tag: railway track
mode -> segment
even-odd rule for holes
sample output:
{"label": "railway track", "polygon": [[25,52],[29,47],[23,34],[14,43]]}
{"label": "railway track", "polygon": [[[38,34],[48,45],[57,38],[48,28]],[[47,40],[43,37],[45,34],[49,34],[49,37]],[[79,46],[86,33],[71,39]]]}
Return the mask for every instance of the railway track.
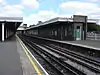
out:
{"label": "railway track", "polygon": [[50,63],[48,64],[50,64],[54,67],[56,67],[54,68],[60,72],[58,73],[63,73],[59,75],[100,75],[100,66],[99,62],[93,61],[92,59],[86,58],[86,57],[70,51],[64,48],[62,48],[58,46],[51,44],[45,44],[39,45],[33,42],[35,41],[33,40],[26,39],[29,38],[28,36],[27,38],[23,38],[26,40],[23,41],[27,40],[27,43],[30,44],[30,47],[34,47],[35,49],[40,50],[37,52],[41,52],[37,54],[41,54],[41,57],[45,56],[44,57],[44,59]]}
{"label": "railway track", "polygon": [[[63,75],[58,71],[60,70],[57,70],[48,60],[47,61],[43,55],[40,55],[42,54],[38,51],[37,50],[37,49],[32,46],[29,42],[25,40],[26,39],[20,36],[20,38],[29,49],[32,53],[33,55],[33,51],[37,59],[39,58],[40,59],[40,63],[42,59],[42,63],[46,65],[45,66],[43,65],[42,65],[47,71],[50,75]],[[38,57],[37,58],[37,56],[38,56]],[[44,63],[44,61],[45,61],[45,62]]]}
{"label": "railway track", "polygon": [[[67,51],[62,51],[61,48],[60,51],[58,49],[54,49],[52,47],[49,47],[50,46],[44,45],[48,49],[56,53],[58,53],[59,55],[62,55],[63,57],[66,57],[64,59],[61,59],[68,63],[67,60],[70,60],[70,63],[68,64],[73,65],[73,66],[82,71],[88,75],[89,73],[90,75],[100,74],[100,69],[99,66],[95,66],[96,64],[94,65],[93,63],[92,64],[90,62],[86,62],[83,60],[76,57],[75,53],[74,55],[73,54],[70,54]],[[66,61],[65,59],[67,59]],[[71,62],[72,64],[70,64]],[[74,66],[76,64],[76,66]],[[80,57],[80,56],[79,56]],[[73,64],[74,64],[74,65]]]}
{"label": "railway track", "polygon": [[47,45],[55,49],[63,51],[65,53],[67,53],[73,56],[85,61],[88,63],[92,64],[97,67],[98,67],[99,70],[100,68],[100,62],[95,60],[92,58],[90,58],[86,56],[75,52],[67,49],[65,48],[63,48],[59,46],[53,44],[49,44]]}
{"label": "railway track", "polygon": [[53,67],[54,71],[58,71],[56,72],[60,74],[58,75],[87,75],[82,72],[78,70],[72,66],[68,64],[64,63],[66,64],[62,64],[65,62],[61,63],[63,62],[59,62],[62,60],[59,60],[59,56],[55,55],[53,55],[45,50],[46,49],[42,49],[45,48],[41,46],[35,43],[34,43],[31,41],[24,38],[23,40],[25,44],[25,41],[27,45],[33,49],[31,50],[35,50],[43,59],[45,59],[48,63],[49,64]]}

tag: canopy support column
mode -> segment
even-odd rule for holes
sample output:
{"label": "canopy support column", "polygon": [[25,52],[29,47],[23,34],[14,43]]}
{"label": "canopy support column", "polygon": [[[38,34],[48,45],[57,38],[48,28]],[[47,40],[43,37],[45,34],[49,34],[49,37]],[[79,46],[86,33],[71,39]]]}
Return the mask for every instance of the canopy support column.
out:
{"label": "canopy support column", "polygon": [[2,41],[4,41],[4,23],[2,23]]}

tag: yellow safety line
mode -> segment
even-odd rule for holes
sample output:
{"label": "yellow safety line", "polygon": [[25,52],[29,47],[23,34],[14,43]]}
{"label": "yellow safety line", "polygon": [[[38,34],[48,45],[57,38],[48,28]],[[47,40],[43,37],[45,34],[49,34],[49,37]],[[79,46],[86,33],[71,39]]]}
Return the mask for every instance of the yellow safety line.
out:
{"label": "yellow safety line", "polygon": [[32,65],[36,71],[38,75],[42,75],[40,71],[33,60],[32,59],[29,54],[26,50],[24,46],[22,44],[19,39],[18,39],[20,43],[20,44],[23,49],[25,53],[29,59]]}

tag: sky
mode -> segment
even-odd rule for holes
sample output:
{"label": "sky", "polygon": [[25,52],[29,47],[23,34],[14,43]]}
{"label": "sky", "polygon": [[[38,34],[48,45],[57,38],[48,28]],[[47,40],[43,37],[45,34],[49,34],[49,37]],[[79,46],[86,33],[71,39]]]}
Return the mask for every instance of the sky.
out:
{"label": "sky", "polygon": [[98,19],[99,21],[100,17],[100,0],[0,0],[0,16],[15,17],[23,17],[23,23],[25,23],[29,25],[27,26],[31,25],[39,23],[37,22],[39,21],[43,21],[43,22],[50,19],[57,17],[70,17],[74,15],[84,15],[88,16],[88,18],[94,19]]}

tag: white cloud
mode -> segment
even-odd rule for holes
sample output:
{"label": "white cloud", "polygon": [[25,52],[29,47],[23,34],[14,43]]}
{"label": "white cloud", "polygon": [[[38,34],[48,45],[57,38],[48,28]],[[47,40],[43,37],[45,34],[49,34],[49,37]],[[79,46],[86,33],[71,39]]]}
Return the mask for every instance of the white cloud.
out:
{"label": "white cloud", "polygon": [[27,8],[30,8],[28,9],[33,8],[38,8],[39,6],[39,2],[36,0],[21,0],[21,4]]}
{"label": "white cloud", "polygon": [[0,4],[1,3],[5,0],[0,0]]}
{"label": "white cloud", "polygon": [[74,1],[68,1],[70,2],[65,2],[60,5],[61,8],[67,11],[76,13],[79,12],[84,13],[82,14],[87,14],[97,10],[98,8],[99,10],[99,6],[97,4],[93,3],[82,2]]}
{"label": "white cloud", "polygon": [[0,0],[0,6],[5,5],[8,3],[4,0]]}
{"label": "white cloud", "polygon": [[7,3],[6,1],[2,0],[0,0],[1,7],[0,8],[0,16],[10,16],[17,17],[21,17],[25,16],[25,12],[23,10],[31,8],[36,8],[40,5],[39,4],[36,0],[20,0],[22,1],[18,4],[12,4],[12,5]]}
{"label": "white cloud", "polygon": [[[0,8],[0,16],[6,17],[4,16],[9,17],[25,17],[25,19],[24,23],[25,21],[28,22],[29,25],[34,17],[33,15],[35,15],[35,14],[31,15],[31,13],[29,16],[25,16],[25,11],[24,13],[23,8],[24,10],[30,8],[34,9],[32,8],[38,8],[39,4],[36,0],[22,0],[22,2],[18,4],[12,4],[12,5],[7,3],[6,1],[2,0],[0,0],[1,7]],[[40,15],[42,15],[42,14],[40,11],[38,14],[39,15],[35,17],[37,18],[36,22],[38,20],[38,16],[40,18],[39,14]],[[33,21],[32,24],[34,23]],[[37,14],[36,14],[36,15],[37,15]]]}
{"label": "white cloud", "polygon": [[67,12],[70,12],[74,14],[82,15],[86,15],[90,18],[93,18],[98,19],[99,18],[100,19],[98,16],[100,16],[100,6],[98,4],[89,2],[73,1],[67,1],[69,2],[64,2],[60,4],[61,11],[62,10],[63,10]]}
{"label": "white cloud", "polygon": [[23,6],[19,5],[7,5],[3,6],[0,10],[0,16],[8,16],[19,17],[23,15],[23,10],[22,12]]}
{"label": "white cloud", "polygon": [[27,16],[24,17],[24,23],[27,23],[28,25],[28,26],[33,24],[37,24],[39,20],[40,21],[44,21],[43,22],[56,17],[58,16],[58,14],[52,11],[42,10],[43,11],[39,11],[39,12],[35,14],[31,14]]}
{"label": "white cloud", "polygon": [[17,4],[18,5],[13,5],[14,8],[19,9],[24,9],[24,6]]}
{"label": "white cloud", "polygon": [[56,17],[71,17],[73,15],[69,14],[59,14],[56,12],[49,10],[41,10],[43,11],[39,11],[39,12],[35,14],[31,14],[27,16],[24,17],[24,23],[28,24],[28,26],[33,24],[37,24],[39,22],[37,21],[42,21],[42,22],[52,19]]}
{"label": "white cloud", "polygon": [[65,17],[70,18],[74,15],[70,14],[59,14],[58,17]]}
{"label": "white cloud", "polygon": [[[31,9],[36,8],[40,7],[39,6],[39,5],[38,1],[34,0],[22,0],[22,3],[21,4],[11,5],[7,4],[5,1],[5,5],[4,3],[3,7],[0,8],[0,16],[7,16],[22,17],[23,15],[24,19],[23,22],[27,24],[28,24],[28,26],[33,24],[37,24],[38,21],[43,21],[43,22],[56,17],[70,17],[74,14],[67,14],[68,13],[64,14],[58,14],[58,13],[51,10],[40,10],[40,11],[36,13],[32,13],[28,15],[25,15],[25,12],[23,12],[23,9],[26,9],[26,7],[29,8],[33,8]],[[75,14],[82,15],[87,15],[91,18],[100,18],[100,9],[99,5],[98,5],[94,3],[79,2],[77,1],[67,1],[69,2],[65,2],[60,5],[60,9],[70,12],[73,12]]]}

